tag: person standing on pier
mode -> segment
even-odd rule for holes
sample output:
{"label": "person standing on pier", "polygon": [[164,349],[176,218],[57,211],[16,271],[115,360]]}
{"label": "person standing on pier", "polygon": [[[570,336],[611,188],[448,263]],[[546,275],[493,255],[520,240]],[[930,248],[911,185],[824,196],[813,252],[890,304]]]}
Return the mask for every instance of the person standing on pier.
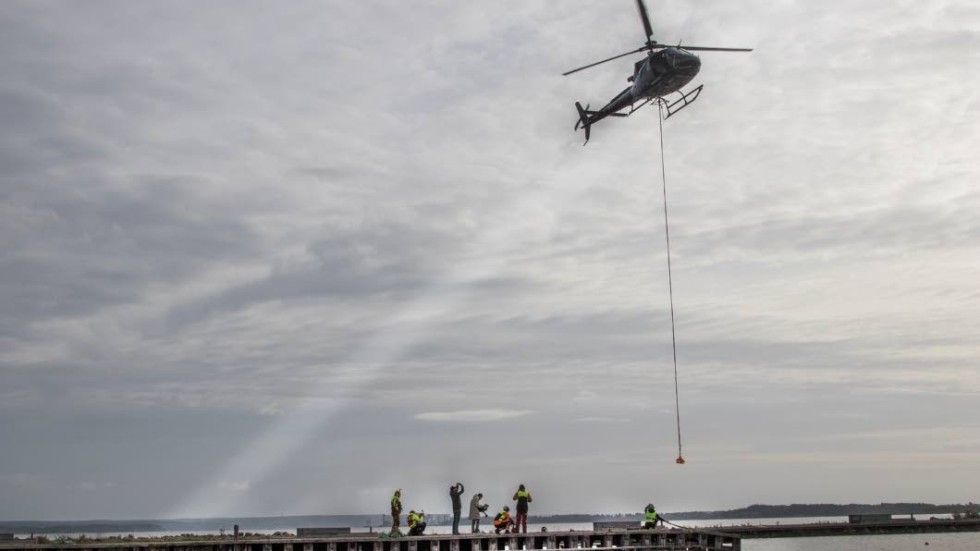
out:
{"label": "person standing on pier", "polygon": [[452,533],[455,535],[459,535],[459,525],[461,514],[461,496],[464,491],[464,487],[461,482],[457,482],[456,484],[449,487],[449,492],[452,502],[453,518]]}
{"label": "person standing on pier", "polygon": [[471,500],[469,510],[469,519],[471,522],[471,533],[479,533],[479,528],[481,512],[485,517],[488,505],[479,503],[483,496],[483,493],[476,493]]}
{"label": "person standing on pier", "polygon": [[520,484],[518,490],[514,495],[512,499],[516,501],[516,511],[515,532],[520,528],[525,534],[527,531],[527,524],[528,504],[533,501],[531,495],[526,489],[524,484]]}
{"label": "person standing on pier", "polygon": [[401,489],[397,489],[391,499],[391,508],[392,522],[391,533],[400,533],[400,515],[402,511],[402,506],[400,498],[401,494]]}

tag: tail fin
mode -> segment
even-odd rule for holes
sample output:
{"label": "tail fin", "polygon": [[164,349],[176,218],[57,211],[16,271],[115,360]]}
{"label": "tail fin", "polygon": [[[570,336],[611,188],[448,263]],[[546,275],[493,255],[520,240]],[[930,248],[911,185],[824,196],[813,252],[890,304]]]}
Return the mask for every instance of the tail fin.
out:
{"label": "tail fin", "polygon": [[585,141],[584,145],[590,140],[590,127],[593,121],[590,119],[588,111],[587,112],[588,107],[584,108],[581,106],[580,102],[576,102],[575,105],[579,115],[579,119],[575,126],[576,132],[581,127],[583,127],[585,131]]}

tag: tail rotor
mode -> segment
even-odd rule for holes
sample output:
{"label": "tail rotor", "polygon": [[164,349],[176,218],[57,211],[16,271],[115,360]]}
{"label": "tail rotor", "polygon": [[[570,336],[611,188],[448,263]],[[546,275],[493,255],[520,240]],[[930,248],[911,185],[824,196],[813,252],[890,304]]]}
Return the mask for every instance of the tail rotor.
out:
{"label": "tail rotor", "polygon": [[594,121],[589,116],[589,104],[584,109],[579,102],[576,102],[575,105],[579,115],[579,119],[576,123],[575,128],[576,132],[581,126],[585,131],[585,143],[589,142],[590,136],[591,125]]}

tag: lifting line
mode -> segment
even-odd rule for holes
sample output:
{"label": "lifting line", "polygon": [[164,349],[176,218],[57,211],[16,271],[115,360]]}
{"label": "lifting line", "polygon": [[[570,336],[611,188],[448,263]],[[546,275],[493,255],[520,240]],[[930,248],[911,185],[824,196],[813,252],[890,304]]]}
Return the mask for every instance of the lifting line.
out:
{"label": "lifting line", "polygon": [[674,375],[675,389],[675,403],[678,447],[678,456],[675,462],[680,465],[685,463],[682,452],[679,400],[679,393],[676,346],[676,337],[672,291],[669,230],[667,205],[666,182],[663,131],[663,118],[664,103],[663,99],[658,99],[659,112],[660,144],[663,190],[663,197],[667,260],[671,321]]}

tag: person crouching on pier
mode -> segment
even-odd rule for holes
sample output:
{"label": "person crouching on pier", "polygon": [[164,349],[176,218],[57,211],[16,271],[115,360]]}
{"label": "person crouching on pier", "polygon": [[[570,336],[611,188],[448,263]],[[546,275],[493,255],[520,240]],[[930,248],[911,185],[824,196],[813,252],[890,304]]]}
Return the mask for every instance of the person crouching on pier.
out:
{"label": "person crouching on pier", "polygon": [[400,533],[400,515],[402,511],[402,506],[400,498],[401,494],[401,490],[397,489],[391,499],[391,508],[392,522],[391,533]]}
{"label": "person crouching on pier", "polygon": [[644,511],[645,515],[645,519],[644,528],[651,529],[655,528],[659,522],[662,526],[663,519],[659,517],[657,513],[653,504],[648,504]]}
{"label": "person crouching on pier", "polygon": [[418,536],[422,535],[426,527],[426,523],[424,517],[424,511],[417,513],[413,510],[411,510],[407,518],[409,529],[408,536]]}
{"label": "person crouching on pier", "polygon": [[505,533],[510,530],[513,525],[513,520],[509,512],[510,511],[509,506],[504,506],[501,512],[496,515],[493,521],[496,534],[500,534],[502,530]]}

